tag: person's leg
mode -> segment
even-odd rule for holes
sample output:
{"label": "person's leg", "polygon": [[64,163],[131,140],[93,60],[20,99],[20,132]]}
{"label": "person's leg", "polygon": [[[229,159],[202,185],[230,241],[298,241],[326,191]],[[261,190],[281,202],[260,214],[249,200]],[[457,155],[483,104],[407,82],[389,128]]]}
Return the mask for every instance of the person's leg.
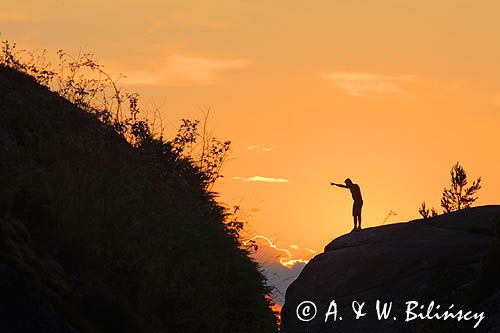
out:
{"label": "person's leg", "polygon": [[353,208],[352,212],[354,223],[354,227],[353,231],[361,230],[361,214],[362,202],[358,202],[356,200],[353,204]]}
{"label": "person's leg", "polygon": [[353,202],[352,213],[353,218],[354,226],[352,230],[353,231],[357,230],[356,229],[357,221],[357,217],[355,211],[356,213],[356,207],[355,202]]}
{"label": "person's leg", "polygon": [[361,224],[362,218],[361,220],[361,215],[363,203],[362,201],[360,202],[358,202],[356,213],[355,215],[357,215],[357,222],[358,220],[357,230],[361,230]]}

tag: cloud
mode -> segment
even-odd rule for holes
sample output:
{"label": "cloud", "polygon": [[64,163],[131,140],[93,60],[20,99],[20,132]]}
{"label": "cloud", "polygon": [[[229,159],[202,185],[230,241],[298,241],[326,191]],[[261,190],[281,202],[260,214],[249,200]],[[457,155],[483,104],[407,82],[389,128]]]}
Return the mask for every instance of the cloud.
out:
{"label": "cloud", "polygon": [[273,150],[275,148],[270,145],[252,145],[247,147],[248,150],[258,150],[266,152],[269,152]]}
{"label": "cloud", "polygon": [[288,183],[289,181],[288,179],[282,178],[263,177],[261,176],[254,176],[252,177],[247,178],[237,177],[233,177],[233,179],[239,180],[247,182],[258,182],[277,183]]}
{"label": "cloud", "polygon": [[267,279],[267,284],[274,287],[272,298],[274,302],[280,305],[284,305],[286,291],[290,284],[299,276],[306,264],[304,263],[300,263],[296,264],[291,267],[287,267],[275,262],[270,263],[266,263],[261,265],[264,274]]}
{"label": "cloud", "polygon": [[401,86],[401,83],[412,81],[416,78],[412,75],[399,75],[395,76],[375,74],[373,73],[351,72],[332,72],[322,76],[337,87],[343,90],[348,94],[352,96],[363,96],[371,94],[404,94],[405,92]]}
{"label": "cloud", "polygon": [[257,259],[263,262],[271,258],[273,262],[277,262],[283,266],[283,267],[290,268],[297,264],[307,264],[312,255],[316,253],[313,249],[301,248],[296,244],[291,244],[290,249],[278,247],[271,239],[262,235],[253,236],[249,241],[244,242],[244,246],[251,242],[256,242],[261,248],[263,245],[263,251],[257,253]]}
{"label": "cloud", "polygon": [[270,285],[276,288],[272,296],[275,302],[282,305],[284,302],[284,296],[286,289],[298,276],[302,270],[316,252],[314,250],[303,248],[296,244],[291,244],[289,248],[281,248],[274,242],[267,237],[259,235],[252,238],[243,244],[247,244],[251,241],[255,242],[259,248],[252,256],[259,262]]}
{"label": "cloud", "polygon": [[164,64],[155,70],[146,72],[137,71],[128,74],[127,79],[123,81],[125,84],[134,85],[155,85],[178,86],[195,86],[212,85],[218,80],[223,72],[239,69],[249,66],[251,61],[244,59],[220,59],[198,56],[192,56],[175,54],[166,58]]}

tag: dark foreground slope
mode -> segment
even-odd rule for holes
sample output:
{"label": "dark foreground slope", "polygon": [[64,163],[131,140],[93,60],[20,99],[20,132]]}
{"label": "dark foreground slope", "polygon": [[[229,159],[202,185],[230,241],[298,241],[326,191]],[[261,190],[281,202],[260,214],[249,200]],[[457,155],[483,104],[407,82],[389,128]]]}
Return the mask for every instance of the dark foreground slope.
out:
{"label": "dark foreground slope", "polygon": [[[424,314],[430,301],[447,308],[454,303],[456,309],[486,311],[486,317],[475,332],[500,332],[500,241],[495,218],[500,216],[500,206],[483,206],[443,215],[434,218],[365,229],[361,232],[351,233],[337,238],[325,247],[325,252],[316,256],[306,266],[300,275],[287,289],[285,305],[282,310],[283,331],[288,333],[309,332],[471,332],[476,321],[464,321],[414,320],[406,323],[406,301],[416,301],[425,306]],[[305,300],[313,301],[317,306],[318,316],[308,322],[298,320],[296,312],[298,305]],[[379,320],[376,316],[376,300],[383,302],[393,302],[393,308],[389,320]],[[325,315],[332,299],[336,302],[342,321],[333,322],[332,317],[325,323]],[[367,302],[363,310],[367,315],[355,321],[351,306],[353,301]]]}
{"label": "dark foreground slope", "polygon": [[223,221],[224,211],[203,188],[198,170],[174,154],[166,145],[151,140],[134,149],[111,128],[34,82],[31,78],[0,66],[0,332],[275,332],[275,319],[265,298],[264,278],[233,237],[229,236]]}

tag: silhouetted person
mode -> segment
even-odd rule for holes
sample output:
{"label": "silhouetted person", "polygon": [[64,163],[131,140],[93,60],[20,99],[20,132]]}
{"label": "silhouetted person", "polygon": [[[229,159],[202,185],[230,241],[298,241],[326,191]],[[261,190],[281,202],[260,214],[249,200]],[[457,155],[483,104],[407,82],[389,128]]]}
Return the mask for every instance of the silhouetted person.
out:
{"label": "silhouetted person", "polygon": [[349,189],[352,195],[354,201],[352,211],[354,222],[354,227],[352,231],[361,231],[361,212],[363,201],[359,185],[355,184],[348,178],[344,181],[346,185],[331,182],[331,184],[336,186]]}

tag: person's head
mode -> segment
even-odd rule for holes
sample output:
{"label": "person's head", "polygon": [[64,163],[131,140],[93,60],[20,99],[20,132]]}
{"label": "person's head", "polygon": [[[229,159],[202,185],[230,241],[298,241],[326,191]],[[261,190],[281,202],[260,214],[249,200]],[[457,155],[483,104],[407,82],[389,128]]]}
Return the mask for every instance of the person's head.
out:
{"label": "person's head", "polygon": [[348,178],[346,178],[344,182],[346,185],[347,186],[351,186],[353,184],[351,180]]}

